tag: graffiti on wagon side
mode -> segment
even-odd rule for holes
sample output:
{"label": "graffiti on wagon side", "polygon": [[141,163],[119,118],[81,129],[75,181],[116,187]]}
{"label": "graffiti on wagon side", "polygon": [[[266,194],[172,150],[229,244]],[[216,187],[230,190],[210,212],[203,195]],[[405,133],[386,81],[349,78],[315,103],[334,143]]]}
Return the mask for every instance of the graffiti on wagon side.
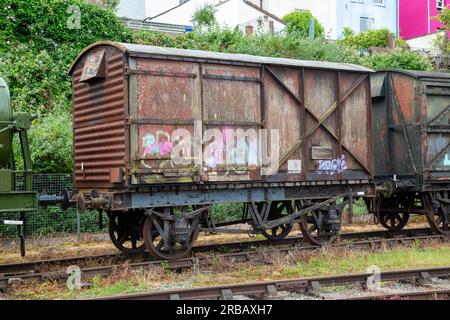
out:
{"label": "graffiti on wagon side", "polygon": [[343,171],[347,169],[347,165],[344,154],[340,157],[335,159],[325,160],[319,160],[318,174],[322,175],[333,175],[342,173]]}
{"label": "graffiti on wagon side", "polygon": [[151,160],[165,160],[156,164],[160,168],[169,162],[171,167],[197,165],[213,169],[220,167],[230,168],[236,171],[235,167],[250,167],[261,166],[262,176],[277,173],[280,151],[279,140],[279,130],[256,129],[228,128],[211,128],[203,131],[201,122],[195,122],[193,135],[189,130],[179,128],[170,133],[160,130],[155,133],[150,131],[146,132],[141,139],[141,164],[147,168],[152,168]]}

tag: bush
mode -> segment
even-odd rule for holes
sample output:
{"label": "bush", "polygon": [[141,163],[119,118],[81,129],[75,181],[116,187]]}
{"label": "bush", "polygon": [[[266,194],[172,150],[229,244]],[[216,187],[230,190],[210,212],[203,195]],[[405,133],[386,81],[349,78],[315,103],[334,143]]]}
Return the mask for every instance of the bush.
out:
{"label": "bush", "polygon": [[434,69],[429,59],[419,54],[419,53],[402,50],[394,50],[389,53],[383,53],[375,54],[371,56],[364,58],[364,63],[367,67],[372,68],[376,70],[394,68],[410,70],[415,70],[430,71]]}
{"label": "bush", "polygon": [[34,47],[32,43],[14,45],[6,52],[0,55],[0,77],[4,78],[8,84],[10,88],[13,101],[13,107],[15,112],[30,112],[39,116],[44,115],[57,106],[69,111],[70,107],[71,85],[70,77],[66,74],[71,58],[76,52],[71,46],[64,45],[57,47],[51,54],[46,50],[39,50]]}
{"label": "bush", "polygon": [[287,24],[287,33],[295,33],[299,34],[303,37],[307,37],[309,35],[310,23],[311,17],[314,21],[315,30],[314,34],[315,38],[319,37],[323,37],[324,33],[324,27],[320,23],[308,10],[304,12],[293,12],[288,14],[283,17],[283,19]]}
{"label": "bush", "polygon": [[388,36],[390,35],[390,31],[387,29],[374,30],[370,30],[366,32],[362,32],[356,35],[348,28],[344,32],[344,37],[342,40],[338,40],[339,44],[360,49],[367,49],[371,47],[386,47],[387,43]]}
{"label": "bush", "polygon": [[34,166],[34,170],[41,173],[72,172],[73,168],[72,155],[72,137],[71,118],[70,113],[65,110],[54,109],[51,113],[34,121],[31,129],[29,133],[30,145],[32,152],[32,158]]}
{"label": "bush", "polygon": [[[80,49],[98,40],[112,40],[125,41],[130,39],[129,34],[124,26],[111,10],[104,9],[96,5],[89,4],[81,0],[2,0],[0,15],[0,24],[2,28],[0,32],[0,39],[5,40],[0,43],[0,50],[8,50],[9,45],[16,42],[25,43],[32,41],[37,49],[53,49],[62,43],[73,44]],[[79,29],[76,29],[78,13],[80,20]],[[75,28],[68,28],[71,23]]]}
{"label": "bush", "polygon": [[211,212],[211,216],[214,220],[215,223],[220,223],[241,220],[243,215],[244,209],[244,204],[240,203],[231,203],[229,204],[219,204],[212,206]]}
{"label": "bush", "polygon": [[[98,40],[132,41],[132,36],[112,11],[116,2],[115,0],[107,1],[107,9],[79,0],[1,0],[0,9],[0,77],[4,77],[10,87],[14,112],[30,112],[40,117],[33,124],[30,134],[32,156],[36,172],[70,172],[72,168],[72,137],[70,113],[71,109],[71,79],[67,73],[70,65],[81,50],[88,45]],[[79,8],[81,29],[70,29],[67,24],[73,23]],[[20,145],[15,139],[15,153],[20,156]],[[23,164],[18,156],[18,167]]]}
{"label": "bush", "polygon": [[217,11],[216,7],[212,4],[205,4],[205,5],[195,11],[192,17],[192,22],[197,26],[202,27],[200,26],[205,26],[209,27],[214,25],[216,24],[216,20],[215,15]]}
{"label": "bush", "polygon": [[361,63],[358,53],[351,48],[341,46],[337,44],[329,42],[322,38],[312,39],[299,37],[296,33],[284,35],[270,35],[264,34],[247,36],[242,34],[239,30],[222,29],[217,28],[211,28],[205,32],[192,32],[179,36],[174,39],[157,36],[153,34],[135,34],[138,43],[152,45],[166,45],[180,48],[246,54],[265,56],[280,57],[313,60],[324,60],[336,62],[357,63]]}

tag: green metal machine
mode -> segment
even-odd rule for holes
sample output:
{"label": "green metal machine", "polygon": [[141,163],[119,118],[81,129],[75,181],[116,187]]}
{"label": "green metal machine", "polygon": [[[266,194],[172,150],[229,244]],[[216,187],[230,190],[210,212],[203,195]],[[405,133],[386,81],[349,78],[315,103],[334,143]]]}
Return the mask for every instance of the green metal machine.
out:
{"label": "green metal machine", "polygon": [[[24,113],[13,114],[12,110],[9,90],[5,81],[0,77],[0,224],[7,225],[16,225],[20,239],[21,255],[25,256],[25,243],[24,230],[26,222],[26,213],[35,212],[38,208],[38,194],[32,191],[32,164],[27,135],[27,131],[30,127],[33,119],[31,115]],[[23,156],[24,170],[16,170],[13,152],[13,137],[17,134],[20,140],[22,157]],[[19,192],[16,187],[16,174],[24,174],[24,188]],[[6,213],[15,213],[19,214],[20,220],[11,220],[3,219]]]}

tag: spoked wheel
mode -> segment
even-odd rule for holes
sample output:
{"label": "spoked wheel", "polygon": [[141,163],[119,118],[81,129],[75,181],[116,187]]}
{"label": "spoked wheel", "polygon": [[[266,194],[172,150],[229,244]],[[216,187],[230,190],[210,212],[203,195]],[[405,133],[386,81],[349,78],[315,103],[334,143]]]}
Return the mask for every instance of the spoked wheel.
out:
{"label": "spoked wheel", "polygon": [[[269,221],[284,217],[293,213],[293,207],[291,201],[283,201],[281,202],[273,202],[270,209],[268,219]],[[266,230],[262,231],[263,236],[269,240],[274,241],[281,240],[285,238],[290,232],[292,230],[293,224],[285,224]]]}
{"label": "spoked wheel", "polygon": [[127,254],[139,254],[145,252],[145,245],[143,241],[142,231],[143,213],[134,213],[120,212],[118,213],[109,213],[109,235],[112,242],[119,250]]}
{"label": "spoked wheel", "polygon": [[145,219],[143,230],[145,245],[148,251],[156,258],[167,260],[173,260],[182,258],[190,253],[194,242],[197,238],[200,230],[198,223],[198,219],[192,219],[195,221],[180,218],[176,218],[169,220],[162,217],[163,216],[173,216],[172,208],[164,208],[164,214],[158,215],[152,214],[147,216]]}
{"label": "spoked wheel", "polygon": [[338,238],[341,225],[341,215],[339,211],[332,209],[334,210],[317,210],[311,211],[306,214],[300,218],[300,228],[305,241],[312,244],[317,245],[322,245],[326,243],[330,243],[334,241]]}
{"label": "spoked wheel", "polygon": [[433,231],[439,234],[447,235],[450,234],[449,226],[448,221],[445,224],[445,219],[442,208],[440,208],[436,211],[426,215],[427,220],[430,226]]}
{"label": "spoked wheel", "polygon": [[401,212],[380,212],[380,217],[379,215],[380,223],[384,228],[385,228],[390,231],[399,231],[405,227],[408,222],[409,218],[409,213]]}

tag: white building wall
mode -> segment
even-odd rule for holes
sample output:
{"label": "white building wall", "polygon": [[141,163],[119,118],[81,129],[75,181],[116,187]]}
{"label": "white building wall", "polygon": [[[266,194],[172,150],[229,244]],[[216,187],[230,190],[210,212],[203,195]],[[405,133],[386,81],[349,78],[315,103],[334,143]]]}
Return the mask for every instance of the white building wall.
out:
{"label": "white building wall", "polygon": [[[146,0],[146,16],[149,17],[153,17],[180,4],[180,0]],[[131,0],[126,0],[129,1]]]}
{"label": "white building wall", "polygon": [[360,18],[366,18],[373,20],[373,29],[389,29],[393,34],[397,34],[397,0],[385,0],[382,5],[375,4],[373,0],[335,0],[338,2],[337,11],[337,22],[336,29],[338,38],[342,37],[342,33],[345,27],[350,28],[357,33],[361,31],[360,26]]}
{"label": "white building wall", "polygon": [[437,55],[442,54],[442,53],[441,49],[437,46],[436,41],[438,36],[443,37],[445,36],[444,32],[441,32],[443,31],[431,34],[406,40],[407,45],[409,46],[412,51],[419,51],[423,52],[430,53],[433,55]]}
{"label": "white building wall", "polygon": [[[186,25],[192,25],[192,20],[191,22],[192,15],[197,9],[208,3],[215,3],[219,0],[191,0],[186,3],[178,9],[173,10],[163,15],[152,20],[153,22],[168,23]],[[154,0],[159,1],[161,0]]]}
{"label": "white building wall", "polygon": [[121,17],[125,17],[133,19],[137,19],[141,20],[146,18],[146,5],[148,0],[121,0],[118,6],[117,15],[117,16]]}

